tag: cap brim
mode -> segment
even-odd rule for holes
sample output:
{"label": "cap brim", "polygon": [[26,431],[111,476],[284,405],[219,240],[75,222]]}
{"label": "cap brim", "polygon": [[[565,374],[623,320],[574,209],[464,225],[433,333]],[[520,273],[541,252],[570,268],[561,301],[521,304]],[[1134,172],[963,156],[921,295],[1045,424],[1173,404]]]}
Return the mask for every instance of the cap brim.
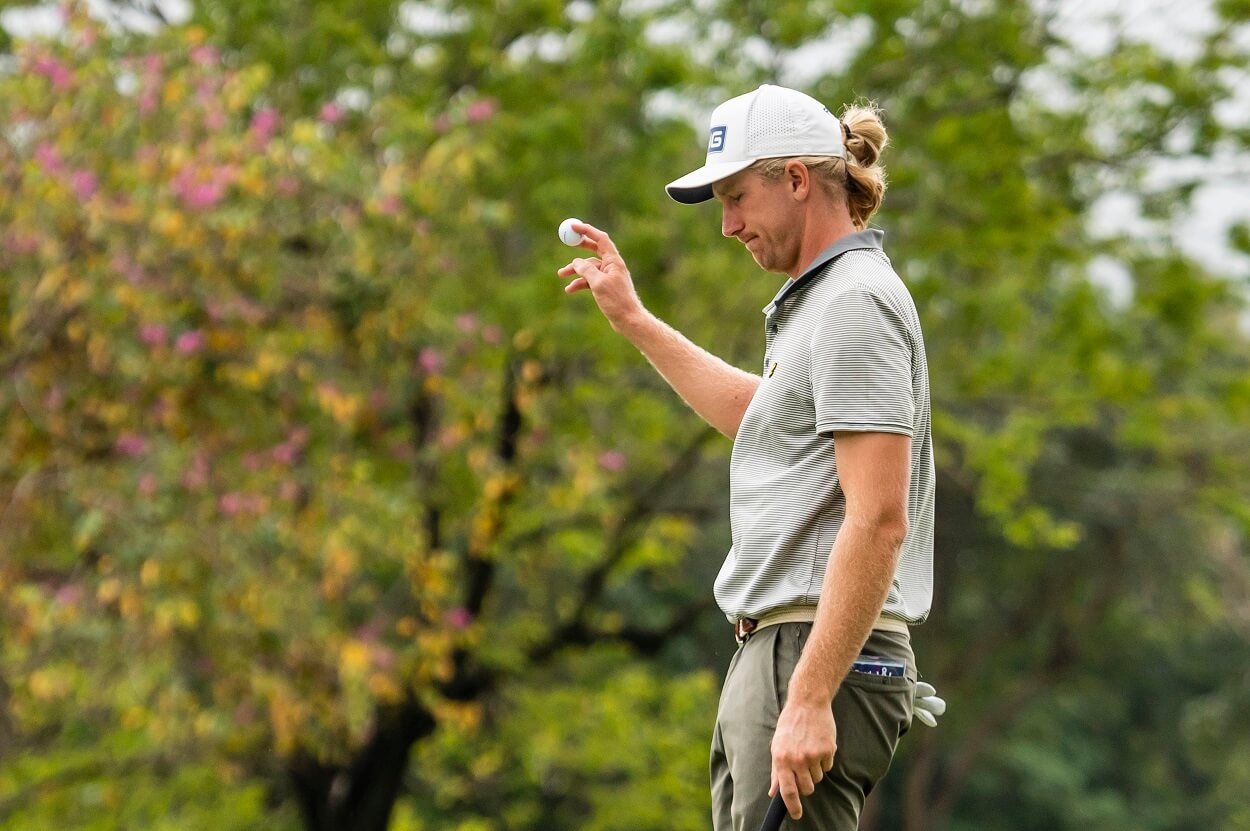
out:
{"label": "cap brim", "polygon": [[666,185],[665,190],[672,199],[683,204],[696,204],[713,199],[712,185],[717,182],[729,177],[749,167],[754,160],[749,159],[706,165],[693,171]]}

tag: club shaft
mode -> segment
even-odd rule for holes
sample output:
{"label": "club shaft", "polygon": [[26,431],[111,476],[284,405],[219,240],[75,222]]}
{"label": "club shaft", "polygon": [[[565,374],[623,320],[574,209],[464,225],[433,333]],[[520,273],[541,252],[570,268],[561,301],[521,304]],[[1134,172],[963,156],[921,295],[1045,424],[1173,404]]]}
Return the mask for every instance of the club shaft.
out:
{"label": "club shaft", "polygon": [[760,831],[779,831],[782,823],[787,815],[787,809],[779,790],[771,801]]}

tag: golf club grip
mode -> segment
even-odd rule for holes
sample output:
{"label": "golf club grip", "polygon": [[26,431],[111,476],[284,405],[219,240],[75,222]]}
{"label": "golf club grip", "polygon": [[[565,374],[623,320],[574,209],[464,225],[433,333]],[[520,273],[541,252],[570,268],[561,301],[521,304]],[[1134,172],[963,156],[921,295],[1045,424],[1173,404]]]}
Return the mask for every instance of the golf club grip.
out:
{"label": "golf club grip", "polygon": [[771,801],[760,831],[779,831],[781,825],[787,814],[787,809],[779,790]]}

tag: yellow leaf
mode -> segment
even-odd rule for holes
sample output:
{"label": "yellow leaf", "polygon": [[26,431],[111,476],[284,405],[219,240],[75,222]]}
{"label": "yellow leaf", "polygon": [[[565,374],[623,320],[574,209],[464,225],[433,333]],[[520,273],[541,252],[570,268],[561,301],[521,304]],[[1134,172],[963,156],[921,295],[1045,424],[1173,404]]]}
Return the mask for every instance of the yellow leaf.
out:
{"label": "yellow leaf", "polygon": [[121,582],[116,578],[109,578],[101,582],[97,590],[97,597],[100,602],[106,604],[114,602],[120,595],[121,591]]}
{"label": "yellow leaf", "polygon": [[394,680],[381,673],[373,673],[369,679],[369,687],[374,696],[382,703],[392,703],[398,701],[401,696],[401,690]]}
{"label": "yellow leaf", "polygon": [[185,85],[180,78],[175,77],[167,81],[164,87],[163,94],[163,100],[166,105],[175,105],[179,103],[185,95],[186,91]]}
{"label": "yellow leaf", "polygon": [[368,647],[356,640],[350,639],[340,648],[340,665],[343,670],[354,675],[362,674],[369,667],[369,652]]}

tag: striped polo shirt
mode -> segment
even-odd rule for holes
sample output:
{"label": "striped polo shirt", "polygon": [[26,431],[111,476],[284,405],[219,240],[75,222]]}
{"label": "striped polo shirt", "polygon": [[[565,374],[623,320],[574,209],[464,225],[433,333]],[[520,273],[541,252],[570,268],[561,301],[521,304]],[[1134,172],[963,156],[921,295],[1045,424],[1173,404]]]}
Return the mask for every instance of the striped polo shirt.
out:
{"label": "striped polo shirt", "polygon": [[927,617],[931,604],[935,478],[931,438],[929,380],[921,328],[913,299],[882,249],[883,232],[872,229],[845,235],[820,254],[797,280],[788,281],[764,310],[766,339],[762,382],[745,412],[733,445],[730,468],[732,545],[715,583],[716,602],[732,621],[782,608],[817,604],[830,552],[845,516],[846,502],[837,473],[835,431],[887,432],[911,436],[911,466],[907,512],[909,524],[883,614],[915,625]]}

